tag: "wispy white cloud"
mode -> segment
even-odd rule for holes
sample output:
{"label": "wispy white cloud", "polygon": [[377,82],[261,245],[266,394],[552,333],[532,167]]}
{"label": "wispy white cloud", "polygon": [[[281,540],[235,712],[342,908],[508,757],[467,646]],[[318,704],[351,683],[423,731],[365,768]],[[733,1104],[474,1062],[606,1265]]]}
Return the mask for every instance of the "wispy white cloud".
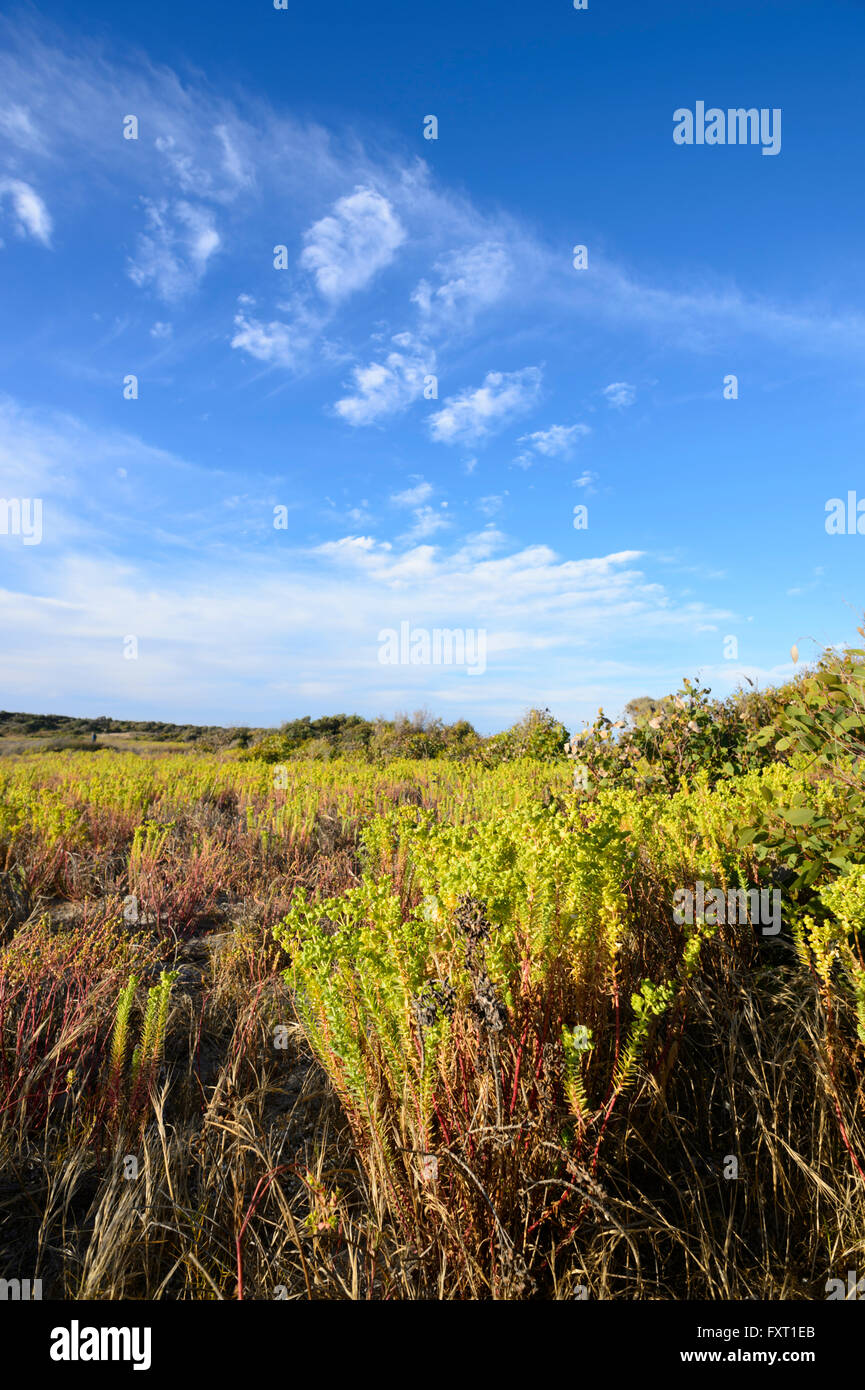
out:
{"label": "wispy white cloud", "polygon": [[128,273],[135,284],[141,287],[151,285],[162,299],[171,302],[179,300],[196,288],[205,273],[210,259],[219,248],[220,240],[211,212],[182,200],[172,205],[164,203],[147,203],[147,232],[140,236],[135,256],[129,262]]}
{"label": "wispy white cloud", "polygon": [[31,185],[19,179],[2,179],[0,183],[0,197],[8,195],[16,222],[16,227],[20,235],[28,235],[47,248],[51,246],[52,221],[44,201]]}
{"label": "wispy white cloud", "polygon": [[538,399],[541,389],[542,373],[539,367],[528,367],[514,372],[488,372],[481,387],[447,399],[442,409],[431,416],[430,431],[434,440],[449,444],[479,442],[507,426],[515,418],[531,409]]}
{"label": "wispy white cloud", "polygon": [[563,426],[557,425],[521,436],[516,442],[525,446],[515,461],[520,467],[529,468],[535,461],[537,456],[566,458],[571,455],[579,438],[587,435],[591,432],[589,426],[579,423],[571,426]]}
{"label": "wispy white cloud", "polygon": [[786,590],[787,596],[798,596],[812,592],[819,588],[824,574],[824,566],[816,566],[813,571],[813,578],[808,582],[804,582],[797,586],[791,587]]}
{"label": "wispy white cloud", "polygon": [[636,399],[636,388],[628,382],[613,382],[603,389],[603,393],[609,405],[617,409],[624,409],[630,407]]}
{"label": "wispy white cloud", "polygon": [[504,496],[497,494],[492,494],[479,498],[476,504],[477,509],[484,515],[491,517],[497,514],[503,506]]}
{"label": "wispy white cloud", "polygon": [[429,500],[433,495],[434,489],[430,483],[421,479],[413,486],[391,495],[390,501],[394,505],[411,511],[414,519],[410,529],[398,538],[401,544],[412,544],[426,539],[440,531],[450,528],[451,520],[446,511],[447,503],[443,502],[439,511],[429,505]]}
{"label": "wispy white cloud", "polygon": [[30,113],[25,107],[13,103],[0,109],[0,134],[11,145],[27,151],[44,149],[44,139],[33,123]]}
{"label": "wispy white cloud", "polygon": [[432,485],[425,481],[421,481],[414,486],[392,495],[390,500],[395,504],[402,507],[415,507],[427,502],[432,495],[433,491]]}
{"label": "wispy white cloud", "polygon": [[580,423],[570,426],[553,426],[545,430],[536,431],[521,437],[517,442],[526,444],[542,455],[550,457],[567,457],[572,451],[577,440],[591,432],[589,427]]}
{"label": "wispy white cloud", "polygon": [[264,322],[247,316],[241,311],[236,314],[234,322],[236,330],[231,339],[231,346],[244,352],[261,362],[289,368],[296,366],[299,359],[299,344],[295,342],[289,325],[279,321]]}
{"label": "wispy white cloud", "polygon": [[407,334],[398,335],[393,341],[398,344],[398,350],[391,351],[382,362],[373,362],[364,367],[356,366],[352,373],[355,390],[353,394],[337,400],[334,407],[337,414],[349,424],[356,426],[369,425],[381,419],[401,412],[423,395],[425,377],[435,369],[435,354]]}
{"label": "wispy white cloud", "polygon": [[503,550],[507,544],[507,537],[490,521],[481,531],[470,533],[464,538],[453,557],[453,564],[460,566],[472,565],[482,560],[487,560],[498,551]]}
{"label": "wispy white cloud", "polygon": [[230,340],[232,347],[261,362],[296,373],[304,372],[309,367],[317,346],[324,358],[328,355],[328,345],[322,336],[330,314],[311,305],[302,293],[278,303],[277,310],[286,316],[265,321],[252,312],[257,306],[253,296],[242,292],[237,298],[238,307],[234,320],[234,332]]}
{"label": "wispy white cloud", "polygon": [[449,516],[444,512],[426,505],[415,508],[413,512],[414,520],[412,525],[406,533],[399,537],[400,541],[404,543],[412,543],[427,539],[440,531],[448,529],[451,524]]}
{"label": "wispy white cloud", "polygon": [[468,248],[456,250],[437,261],[434,267],[440,278],[440,283],[434,288],[426,278],[420,281],[411,296],[429,330],[458,326],[463,330],[471,326],[478,312],[495,304],[507,295],[513,270],[513,262],[505,246],[496,241],[485,241]]}
{"label": "wispy white cloud", "polygon": [[358,187],[355,192],[338,200],[330,214],[317,221],[304,235],[305,246],[300,258],[301,265],[313,274],[320,292],[326,299],[337,302],[367,286],[380,270],[389,265],[407,235],[388,199],[370,187]]}

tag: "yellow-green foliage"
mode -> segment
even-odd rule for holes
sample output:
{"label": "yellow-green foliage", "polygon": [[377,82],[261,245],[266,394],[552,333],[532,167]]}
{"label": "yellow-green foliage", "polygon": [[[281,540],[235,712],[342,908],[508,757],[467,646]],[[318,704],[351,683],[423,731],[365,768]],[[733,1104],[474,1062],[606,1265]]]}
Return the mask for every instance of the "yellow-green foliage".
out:
{"label": "yellow-green foliage", "polygon": [[[45,754],[0,762],[0,868],[14,871],[6,881],[10,915],[21,921],[17,884],[36,902],[64,897],[75,906],[79,924],[59,932],[50,917],[21,929],[0,954],[0,986],[16,992],[22,1015],[46,997],[51,1005],[37,1046],[65,1008],[71,978],[99,1073],[119,1117],[142,1119],[163,1056],[174,975],[166,971],[137,1005],[140,947],[149,941],[159,961],[183,933],[210,929],[212,904],[253,905],[269,961],[274,933],[288,955],[286,977],[306,1036],[342,1103],[371,1199],[420,1251],[441,1239],[442,1270],[462,1259],[471,1291],[519,1276],[516,1260],[586,1235],[589,1196],[607,1161],[621,1172],[651,1154],[658,1128],[701,1078],[674,1071],[683,1052],[698,1069],[716,1001],[725,1038],[745,990],[760,1004],[803,1000],[793,1021],[830,1061],[832,1101],[848,1155],[861,1102],[843,1092],[865,1046],[865,867],[857,863],[858,788],[822,763],[817,773],[804,754],[721,777],[714,742],[711,768],[693,760],[660,785],[637,777],[577,791],[569,765],[519,758],[493,766],[411,758],[382,766],[352,757],[272,763],[223,755]],[[721,890],[783,885],[783,933],[765,941],[750,923],[676,923],[673,895],[699,881]],[[20,1020],[10,1012],[0,1057],[19,1095],[33,1069],[29,1054],[13,1069]],[[58,1049],[54,1070],[71,1069],[82,1050],[76,1033]],[[103,981],[101,1030],[97,1025],[86,985],[96,972]],[[53,1101],[53,1071],[31,1107],[40,1124]],[[121,921],[124,896],[136,898],[132,935]],[[842,854],[832,846],[834,825],[847,826]],[[808,881],[789,889],[805,860]],[[101,922],[98,960],[91,922]],[[777,1095],[765,1100],[774,1124]]]}
{"label": "yellow-green foliage", "polygon": [[857,866],[831,884],[821,888],[819,896],[822,904],[832,916],[820,923],[809,915],[805,916],[799,939],[799,953],[810,952],[819,977],[825,986],[831,985],[834,965],[851,991],[855,1002],[860,1040],[865,1044],[865,971],[863,967],[862,944],[865,939],[865,866]]}
{"label": "yellow-green foliage", "polygon": [[[522,1028],[548,1056],[551,1076],[561,1071],[568,1104],[580,1126],[602,1122],[609,1106],[632,1084],[652,1034],[696,964],[705,928],[684,929],[678,956],[670,955],[665,979],[642,979],[626,947],[631,917],[628,894],[648,838],[660,854],[665,834],[632,792],[606,792],[588,806],[541,804],[537,799],[466,822],[453,822],[427,810],[405,806],[376,819],[363,836],[368,870],[359,886],[339,897],[312,904],[302,892],[277,932],[293,962],[288,973],[309,1038],[355,1120],[376,1153],[382,1149],[382,1092],[398,1103],[400,1142],[420,1152],[440,1142],[442,1126],[432,1119],[453,1108],[450,1100],[471,1046],[482,1046],[467,1023],[481,973],[459,930],[459,914],[466,899],[483,905],[490,922],[482,966],[493,992],[508,1011],[511,1036],[495,1042],[505,1091],[514,1095],[522,1081],[517,1038]],[[418,1008],[426,988],[454,989],[455,1013],[418,1026]],[[718,857],[743,873],[732,849],[719,843]],[[687,822],[679,825],[679,861],[690,847]],[[701,809],[698,829],[708,824],[708,804]],[[606,1046],[595,1049],[590,1040],[601,1032]],[[621,1044],[610,1045],[619,1019]]]}
{"label": "yellow-green foliage", "polygon": [[131,1030],[131,1017],[138,981],[136,974],[131,975],[117,1002],[108,1066],[109,1087],[113,1101],[133,1114],[141,1107],[161,1061],[164,1046],[172,986],[178,977],[176,971],[162,971],[158,983],[148,990],[138,1045],[134,1049],[127,1078],[127,1059]]}
{"label": "yellow-green foliage", "polygon": [[294,836],[310,831],[317,813],[326,807],[340,819],[365,819],[386,811],[394,802],[394,789],[414,791],[456,821],[471,821],[481,812],[515,805],[546,787],[563,792],[572,780],[568,770],[523,760],[486,770],[445,761],[394,760],[382,768],[355,759],[336,759],[323,763],[272,764],[208,755],[181,754],[150,758],[106,751],[95,756],[74,752],[0,760],[0,854],[24,837],[86,851],[99,837],[107,811],[131,838],[139,827],[135,854],[157,848],[161,831],[182,811],[219,792],[235,792],[239,800],[238,817],[255,836]]}
{"label": "yellow-green foliage", "polygon": [[128,1047],[130,1016],[138,978],[133,974],[122,991],[117,1006],[115,1022],[112,1038],[109,1065],[109,1079],[113,1090],[119,1086],[125,1069]]}
{"label": "yellow-green foliage", "polygon": [[132,1080],[133,1092],[152,1078],[161,1058],[164,1042],[172,986],[177,977],[177,972],[161,971],[159,983],[149,989],[142,1027],[140,1044],[134,1051],[132,1061]]}

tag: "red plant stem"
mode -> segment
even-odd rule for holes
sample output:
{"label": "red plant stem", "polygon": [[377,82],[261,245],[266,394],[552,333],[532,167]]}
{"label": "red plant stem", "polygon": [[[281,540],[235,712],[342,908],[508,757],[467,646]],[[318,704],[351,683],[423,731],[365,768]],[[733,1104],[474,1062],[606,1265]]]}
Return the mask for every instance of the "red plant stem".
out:
{"label": "red plant stem", "polygon": [[[433,1093],[433,1105],[435,1113],[442,1130],[446,1145],[450,1147],[451,1141],[450,1130],[446,1120],[440,1109],[437,1097]],[[444,1083],[447,1089],[449,1098],[454,1106],[456,1104],[446,1080],[446,1078]]]}
{"label": "red plant stem", "polygon": [[260,1199],[264,1194],[277,1174],[285,1170],[286,1164],[273,1170],[268,1174],[259,1179],[249,1206],[236,1239],[237,1279],[237,1301],[243,1301],[243,1278],[241,1241],[246,1228]]}
{"label": "red plant stem", "polygon": [[[468,1084],[466,1076],[462,1047],[458,1051],[460,1070],[463,1083],[463,1109],[466,1120],[470,1118],[470,1108],[468,1104]],[[473,1158],[475,1151],[475,1147],[473,1139],[469,1136],[467,1141],[469,1156]]]}
{"label": "red plant stem", "polygon": [[865,1173],[857,1158],[847,1134],[839,1104],[836,1098],[833,1098],[834,1105],[843,1141],[853,1163],[864,1183],[865,1181]]}
{"label": "red plant stem", "polygon": [[538,1037],[538,1045],[537,1062],[535,1070],[535,1081],[539,1078],[543,1063],[543,1050],[546,1039],[552,1002],[552,989],[549,989],[547,996],[544,1017],[541,1031]]}
{"label": "red plant stem", "polygon": [[604,1102],[604,1107],[608,1104],[613,1091],[614,1081],[620,1053],[620,1000],[617,980],[614,972],[613,977],[613,987],[615,1018],[615,1049],[609,1087]]}
{"label": "red plant stem", "polygon": [[526,1020],[518,1050],[515,1069],[513,1086],[510,1103],[509,1114],[513,1116],[517,1098],[521,1064],[524,1050],[527,1039],[529,1027],[529,1015],[527,1014]]}
{"label": "red plant stem", "polygon": [[620,1093],[616,1092],[609,1101],[598,1136],[596,1144],[592,1154],[591,1169],[594,1174],[598,1160],[600,1146],[608,1123],[613,1110]]}
{"label": "red plant stem", "polygon": [[829,1071],[833,1086],[833,1103],[838,1121],[843,1142],[857,1171],[865,1183],[865,1174],[853,1149],[845,1128],[838,1098],[838,1085],[835,1073],[835,1060],[831,1032],[834,1020],[834,1013],[831,1001],[827,993],[826,1001],[827,1015],[827,1032]]}

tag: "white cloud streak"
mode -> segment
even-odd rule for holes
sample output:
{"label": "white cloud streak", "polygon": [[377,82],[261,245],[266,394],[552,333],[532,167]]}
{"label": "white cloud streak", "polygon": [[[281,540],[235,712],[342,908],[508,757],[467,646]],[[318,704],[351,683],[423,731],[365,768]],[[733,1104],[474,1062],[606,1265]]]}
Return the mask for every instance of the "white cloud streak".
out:
{"label": "white cloud streak", "polygon": [[51,246],[52,221],[44,201],[31,185],[19,179],[7,179],[0,181],[0,198],[7,194],[11,204],[19,234],[29,236],[47,248]]}
{"label": "white cloud streak", "polygon": [[335,204],[331,213],[317,221],[304,235],[305,246],[300,258],[301,265],[313,274],[319,291],[327,300],[338,302],[366,287],[381,270],[390,264],[407,235],[387,198],[369,187],[358,187],[353,194],[340,198]]}
{"label": "white cloud streak", "polygon": [[449,444],[475,444],[500,431],[515,418],[529,411],[538,400],[542,379],[541,368],[528,367],[514,372],[488,372],[481,387],[462,393],[445,401],[443,408],[431,416],[430,433],[435,441]]}

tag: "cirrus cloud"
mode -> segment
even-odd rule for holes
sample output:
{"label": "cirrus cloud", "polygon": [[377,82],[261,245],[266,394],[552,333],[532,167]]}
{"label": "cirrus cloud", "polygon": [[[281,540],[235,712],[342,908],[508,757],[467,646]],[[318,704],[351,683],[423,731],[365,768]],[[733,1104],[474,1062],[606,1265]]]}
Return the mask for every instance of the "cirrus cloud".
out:
{"label": "cirrus cloud", "polygon": [[614,408],[623,409],[630,407],[636,399],[636,388],[628,382],[613,382],[604,389],[603,393],[609,405]]}
{"label": "cirrus cloud", "polygon": [[399,334],[392,340],[400,350],[391,351],[382,362],[373,362],[364,367],[357,366],[353,370],[355,393],[338,400],[334,407],[337,414],[349,424],[356,426],[370,425],[380,419],[403,411],[423,393],[425,378],[435,366],[435,355],[408,334]]}
{"label": "cirrus cloud", "polygon": [[504,245],[493,241],[486,241],[454,252],[440,259],[434,267],[441,277],[441,283],[434,289],[427,279],[421,279],[410,298],[430,328],[444,328],[457,324],[462,328],[470,327],[477,312],[494,304],[507,293],[513,270],[513,262]]}
{"label": "cirrus cloud", "polygon": [[359,186],[353,194],[340,198],[334,205],[332,212],[312,225],[304,235],[305,247],[300,258],[301,265],[313,274],[320,293],[329,301],[338,302],[367,285],[379,271],[389,264],[405,239],[406,233],[389,200],[371,188]]}
{"label": "cirrus cloud", "polygon": [[9,194],[19,234],[28,235],[46,247],[51,247],[52,222],[44,201],[28,183],[18,179],[5,179],[0,182],[0,195]]}
{"label": "cirrus cloud", "polygon": [[430,422],[430,431],[434,440],[449,444],[478,442],[502,429],[516,417],[527,412],[536,403],[541,389],[542,373],[541,368],[532,366],[513,372],[488,372],[481,387],[448,399],[442,409],[433,415]]}
{"label": "cirrus cloud", "polygon": [[526,446],[524,450],[515,461],[520,467],[529,468],[535,461],[538,454],[547,457],[569,457],[578,439],[589,434],[591,429],[583,424],[578,423],[571,426],[554,425],[545,430],[538,430],[520,437],[516,443]]}
{"label": "cirrus cloud", "polygon": [[148,231],[140,236],[136,256],[128,266],[129,277],[140,287],[151,285],[162,299],[171,302],[181,299],[195,289],[204,275],[210,258],[219,248],[221,239],[209,210],[181,199],[171,206],[166,201],[146,202]]}

